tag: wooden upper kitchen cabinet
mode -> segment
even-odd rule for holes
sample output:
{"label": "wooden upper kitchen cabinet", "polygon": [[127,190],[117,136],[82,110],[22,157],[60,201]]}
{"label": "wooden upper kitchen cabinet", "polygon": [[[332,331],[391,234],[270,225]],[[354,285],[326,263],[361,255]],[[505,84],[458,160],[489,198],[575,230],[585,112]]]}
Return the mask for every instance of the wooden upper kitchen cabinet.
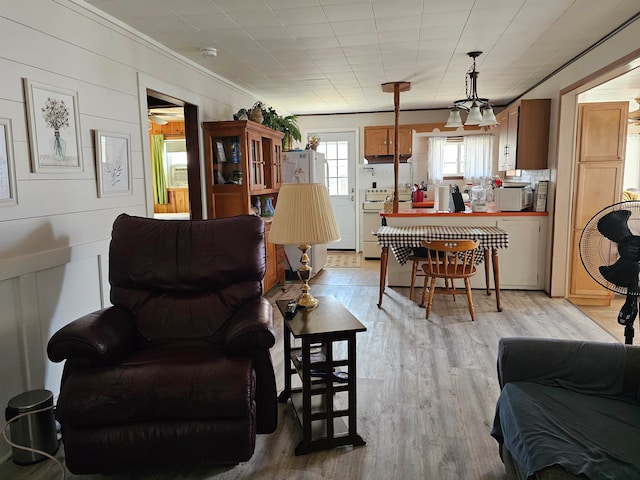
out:
{"label": "wooden upper kitchen cabinet", "polygon": [[[393,162],[394,148],[395,126],[381,126],[379,127],[364,127],[365,157],[371,162]],[[398,139],[398,152],[400,160],[406,162],[412,153],[412,128],[408,126],[399,126]]]}
{"label": "wooden upper kitchen cabinet", "polygon": [[499,163],[498,170],[503,171],[519,169],[526,169],[531,170],[547,168],[550,120],[550,99],[535,99],[531,100],[520,100],[495,116],[499,124]]}

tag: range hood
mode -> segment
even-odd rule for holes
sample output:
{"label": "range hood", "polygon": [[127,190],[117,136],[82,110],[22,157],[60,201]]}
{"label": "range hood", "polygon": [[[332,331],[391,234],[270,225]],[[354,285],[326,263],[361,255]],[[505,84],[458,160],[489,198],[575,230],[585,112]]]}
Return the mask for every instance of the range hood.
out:
{"label": "range hood", "polygon": [[[365,158],[369,164],[379,164],[394,163],[394,155],[366,155]],[[399,163],[407,163],[411,156],[409,155],[405,155],[399,154]]]}

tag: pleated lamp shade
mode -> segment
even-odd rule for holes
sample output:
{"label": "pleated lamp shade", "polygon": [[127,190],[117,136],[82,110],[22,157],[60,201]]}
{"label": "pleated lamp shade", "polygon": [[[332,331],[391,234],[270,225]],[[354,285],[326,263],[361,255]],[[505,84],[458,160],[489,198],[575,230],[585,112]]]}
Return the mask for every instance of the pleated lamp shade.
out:
{"label": "pleated lamp shade", "polygon": [[275,211],[269,234],[269,242],[284,245],[318,245],[340,240],[341,236],[334,214],[326,186],[316,183],[288,183],[282,185],[278,195]]}

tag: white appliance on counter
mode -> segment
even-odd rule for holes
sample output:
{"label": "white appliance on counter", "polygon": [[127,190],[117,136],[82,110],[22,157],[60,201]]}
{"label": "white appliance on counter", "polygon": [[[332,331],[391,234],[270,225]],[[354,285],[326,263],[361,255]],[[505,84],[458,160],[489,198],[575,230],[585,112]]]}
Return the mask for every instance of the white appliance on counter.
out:
{"label": "white appliance on counter", "polygon": [[[283,177],[283,183],[318,183],[325,184],[325,180],[327,173],[327,165],[324,154],[311,150],[303,151],[291,151],[282,153]],[[312,245],[307,253],[310,259],[309,263],[313,269],[311,273],[311,277],[315,276],[323,267],[327,261],[327,244],[321,245]],[[286,263],[285,267],[296,272],[300,264],[301,252],[297,246],[289,245],[285,246]]]}
{"label": "white appliance on counter", "polygon": [[[363,254],[366,259],[379,259],[381,250],[377,243],[377,238],[372,232],[377,231],[381,224],[381,218],[379,214],[383,209],[385,199],[393,196],[394,191],[394,187],[365,189],[365,198],[362,206],[363,220],[362,226],[363,236]],[[411,200],[411,187],[399,187],[398,192],[399,210],[403,210],[410,209],[412,205]]]}
{"label": "white appliance on counter", "polygon": [[494,190],[495,208],[499,211],[520,211],[528,209],[532,207],[533,199],[533,192],[529,184],[526,186],[504,186]]}

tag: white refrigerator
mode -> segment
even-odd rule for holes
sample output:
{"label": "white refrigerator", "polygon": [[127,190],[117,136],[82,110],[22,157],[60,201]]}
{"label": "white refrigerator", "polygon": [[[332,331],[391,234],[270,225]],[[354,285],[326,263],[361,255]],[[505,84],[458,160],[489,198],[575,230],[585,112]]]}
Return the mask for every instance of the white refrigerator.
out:
{"label": "white refrigerator", "polygon": [[[284,183],[325,183],[327,169],[327,165],[323,154],[312,150],[307,150],[303,151],[290,151],[282,153],[283,177]],[[327,244],[322,245],[312,245],[308,253],[310,260],[310,264],[313,269],[311,275],[313,278],[323,267],[327,260]],[[295,273],[300,265],[301,252],[296,246],[288,245],[285,248],[286,259],[285,266],[286,270],[291,270]]]}

